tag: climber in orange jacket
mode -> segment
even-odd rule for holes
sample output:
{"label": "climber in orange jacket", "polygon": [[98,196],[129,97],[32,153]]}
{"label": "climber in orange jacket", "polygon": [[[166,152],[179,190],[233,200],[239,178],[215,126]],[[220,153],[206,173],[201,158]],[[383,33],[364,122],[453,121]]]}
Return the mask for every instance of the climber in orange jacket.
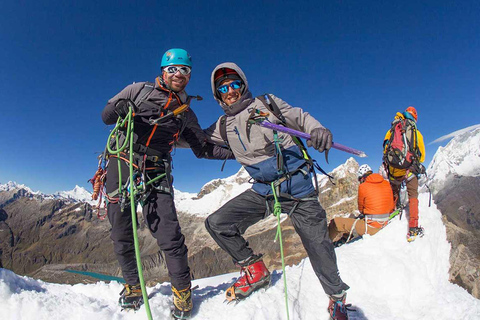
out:
{"label": "climber in orange jacket", "polygon": [[360,183],[358,191],[358,209],[361,215],[357,218],[335,218],[331,220],[329,227],[329,238],[338,245],[349,241],[354,229],[360,237],[365,234],[374,235],[388,223],[389,217],[395,207],[392,190],[389,183],[379,173],[372,173],[371,168],[365,164],[360,166],[357,175],[358,179]]}

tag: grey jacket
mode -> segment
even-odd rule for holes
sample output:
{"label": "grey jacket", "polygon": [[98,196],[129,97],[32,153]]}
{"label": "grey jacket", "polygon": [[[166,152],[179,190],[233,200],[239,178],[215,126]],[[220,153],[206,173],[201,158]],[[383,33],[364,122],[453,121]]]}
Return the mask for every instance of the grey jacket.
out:
{"label": "grey jacket", "polygon": [[[227,115],[226,126],[229,145],[239,163],[243,165],[253,178],[258,181],[267,182],[276,181],[280,176],[277,170],[274,139],[272,130],[254,124],[248,129],[247,123],[253,108],[263,112],[269,113],[268,120],[273,123],[280,123],[279,119],[269,111],[259,99],[254,98],[249,90],[247,78],[241,69],[235,63],[222,63],[213,70],[211,78],[211,84],[214,97]],[[241,98],[235,103],[228,106],[221,101],[215,90],[214,75],[217,70],[224,67],[236,70],[245,84]],[[274,95],[270,95],[279,108],[286,120],[288,127],[308,133],[322,125],[308,113],[299,108],[291,106],[287,103]],[[282,143],[284,163],[288,171],[293,171],[305,164],[300,150],[289,134],[278,133]],[[296,196],[304,195],[309,191],[313,191],[313,187],[307,186],[306,177],[298,177],[298,181],[293,178],[289,187],[282,190]],[[224,144],[220,132],[220,118],[206,130],[208,138],[215,144]],[[268,193],[268,189],[254,185],[254,190],[263,194]],[[302,185],[293,186],[296,182]]]}

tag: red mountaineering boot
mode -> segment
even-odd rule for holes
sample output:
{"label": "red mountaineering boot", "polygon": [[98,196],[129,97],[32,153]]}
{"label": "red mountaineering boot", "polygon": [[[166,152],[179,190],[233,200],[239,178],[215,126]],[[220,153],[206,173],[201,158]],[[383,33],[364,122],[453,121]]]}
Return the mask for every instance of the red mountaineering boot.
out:
{"label": "red mountaineering boot", "polygon": [[258,255],[253,255],[244,262],[240,264],[241,268],[241,274],[243,274],[231,287],[226,290],[226,299],[228,302],[237,301],[245,298],[253,292],[270,285],[270,279],[271,281],[270,273],[266,267],[262,259],[262,254]]}
{"label": "red mountaineering boot", "polygon": [[344,290],[341,294],[328,296],[330,297],[329,307],[328,305],[328,310],[330,314],[330,320],[348,320],[347,307],[345,303],[346,297],[346,293]]}

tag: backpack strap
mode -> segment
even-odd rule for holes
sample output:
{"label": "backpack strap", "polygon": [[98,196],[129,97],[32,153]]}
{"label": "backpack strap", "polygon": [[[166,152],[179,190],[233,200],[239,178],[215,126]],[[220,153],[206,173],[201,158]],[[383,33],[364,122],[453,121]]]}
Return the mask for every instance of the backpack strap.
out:
{"label": "backpack strap", "polygon": [[276,103],[271,97],[268,93],[263,95],[257,96],[256,98],[260,100],[270,112],[279,119],[284,126],[286,126],[287,125],[286,120],[281,111]]}
{"label": "backpack strap", "polygon": [[226,126],[227,115],[222,115],[220,118],[220,125],[219,129],[220,131],[220,135],[226,146],[230,149],[230,148],[227,135]]}
{"label": "backpack strap", "polygon": [[[229,144],[226,129],[226,125],[227,115],[222,115],[220,118],[220,128],[219,126],[220,135],[225,144],[226,147],[231,151],[232,151]],[[221,169],[222,173],[223,171],[227,160],[226,158],[223,162]]]}
{"label": "backpack strap", "polygon": [[142,100],[146,99],[149,94],[154,90],[154,84],[149,82],[145,82],[143,87],[137,94],[133,100],[135,106],[139,106],[138,105]]}

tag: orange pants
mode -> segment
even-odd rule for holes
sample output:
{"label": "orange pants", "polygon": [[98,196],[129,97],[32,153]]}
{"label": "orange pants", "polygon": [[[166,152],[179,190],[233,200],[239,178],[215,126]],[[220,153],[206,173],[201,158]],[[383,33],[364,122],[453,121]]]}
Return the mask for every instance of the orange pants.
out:
{"label": "orange pants", "polygon": [[[409,227],[418,227],[419,212],[418,205],[419,207],[418,196],[418,180],[416,176],[413,176],[409,181],[407,178],[406,184],[409,201],[409,212],[410,216],[409,221]],[[398,199],[401,187],[402,180],[390,180],[390,182],[395,199]]]}
{"label": "orange pants", "polygon": [[373,235],[377,233],[382,228],[377,228],[367,225],[367,227],[364,219],[359,219],[356,223],[355,222],[358,219],[351,218],[335,218],[330,221],[329,228],[329,236],[332,242],[338,241],[344,235],[348,237],[354,224],[355,223],[355,229],[357,233],[361,236],[365,234]]}

